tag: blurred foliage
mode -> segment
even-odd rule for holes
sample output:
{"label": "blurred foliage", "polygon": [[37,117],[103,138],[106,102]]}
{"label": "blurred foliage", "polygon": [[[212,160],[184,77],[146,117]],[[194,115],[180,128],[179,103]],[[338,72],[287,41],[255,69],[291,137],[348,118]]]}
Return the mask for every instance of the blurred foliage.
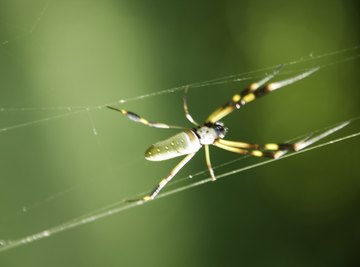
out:
{"label": "blurred foliage", "polygon": [[[0,132],[0,239],[17,238],[40,231],[132,195],[150,190],[180,159],[157,163],[145,162],[143,152],[149,144],[175,133],[171,130],[150,129],[133,123],[108,110],[94,110],[55,118],[69,111],[46,109],[53,107],[95,106],[183,85],[263,68],[359,45],[359,15],[356,1],[180,1],[140,1],[0,0],[0,129],[48,118],[46,121]],[[232,176],[218,182],[198,187],[52,237],[0,255],[0,266],[234,266],[356,266],[360,263],[357,248],[360,238],[360,220],[358,210],[360,202],[359,139],[357,138]],[[336,63],[349,57],[346,53],[338,57],[293,65],[291,71],[298,72],[313,65],[334,63],[311,77],[256,102],[223,120],[230,129],[229,138],[252,142],[283,141],[359,115],[358,60]],[[123,106],[150,119],[177,124],[187,124],[182,111],[180,92],[127,102]],[[199,121],[238,90],[252,80],[194,89],[189,92],[189,103],[192,114]],[[181,172],[177,178],[205,169],[203,152],[198,154]],[[211,152],[214,166],[238,156],[213,148]],[[219,171],[238,168],[262,159],[248,159]],[[45,110],[21,111],[24,107],[46,108]],[[17,110],[1,112],[1,108]]]}

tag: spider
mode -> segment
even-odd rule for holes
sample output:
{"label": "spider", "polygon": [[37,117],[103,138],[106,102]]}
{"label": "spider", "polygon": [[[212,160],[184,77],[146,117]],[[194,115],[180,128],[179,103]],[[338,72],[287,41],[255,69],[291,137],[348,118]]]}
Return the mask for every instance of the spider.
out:
{"label": "spider", "polygon": [[297,142],[293,143],[268,143],[261,145],[244,142],[225,140],[224,138],[228,130],[220,120],[234,111],[253,101],[278,89],[301,80],[317,71],[320,67],[316,67],[291,78],[275,82],[267,83],[279,72],[280,68],[276,69],[273,73],[265,77],[260,81],[250,84],[247,88],[232,96],[231,100],[227,102],[210,114],[204,123],[200,124],[195,121],[189,112],[187,102],[187,97],[188,87],[184,88],[183,105],[185,116],[195,127],[189,129],[184,127],[157,122],[150,121],[130,111],[107,106],[109,108],[119,112],[131,120],[151,127],[160,128],[168,128],[183,129],[180,133],[174,135],[166,140],[160,141],[150,146],[145,153],[145,159],[152,161],[161,161],[177,157],[186,155],[154,189],[150,193],[139,199],[128,201],[146,201],[153,200],[165,186],[194,156],[204,145],[206,164],[213,181],[217,180],[211,164],[209,149],[209,145],[213,145],[222,149],[240,154],[276,159],[291,151],[298,151],[312,144],[345,126],[345,123],[340,125],[312,138],[308,137]]}

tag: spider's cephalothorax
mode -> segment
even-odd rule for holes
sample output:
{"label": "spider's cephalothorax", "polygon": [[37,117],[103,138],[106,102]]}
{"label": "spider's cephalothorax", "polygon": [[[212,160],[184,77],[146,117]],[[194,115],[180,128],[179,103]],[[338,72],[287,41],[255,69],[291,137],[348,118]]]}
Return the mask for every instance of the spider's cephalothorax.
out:
{"label": "spider's cephalothorax", "polygon": [[211,123],[206,123],[206,124],[195,129],[195,132],[199,139],[201,145],[209,145],[213,144],[216,140],[224,138],[226,134],[228,129],[226,128],[222,122],[218,121],[213,124]]}
{"label": "spider's cephalothorax", "polygon": [[196,127],[190,130],[184,127],[149,121],[132,112],[126,110],[109,107],[114,110],[118,111],[132,120],[148,126],[159,128],[172,128],[183,129],[180,133],[176,134],[165,140],[155,143],[146,150],[145,155],[145,159],[153,161],[160,161],[186,155],[154,189],[154,190],[147,195],[137,200],[142,201],[147,201],[155,198],[161,190],[192,157],[203,147],[205,148],[205,160],[213,181],[215,179],[215,175],[211,166],[209,148],[210,144],[222,149],[240,154],[259,157],[278,158],[290,151],[296,151],[304,148],[334,132],[344,127],[346,123],[330,129],[322,134],[293,143],[269,143],[261,145],[223,139],[227,133],[227,129],[220,120],[234,111],[262,96],[266,95],[273,91],[300,80],[315,72],[318,68],[312,69],[291,78],[276,82],[268,83],[268,81],[276,75],[280,69],[279,67],[274,73],[255,83],[250,84],[247,88],[234,95],[229,101],[209,115],[204,124],[198,124],[189,113],[186,99],[187,89],[185,86],[185,93],[183,99],[183,105],[186,118]]}

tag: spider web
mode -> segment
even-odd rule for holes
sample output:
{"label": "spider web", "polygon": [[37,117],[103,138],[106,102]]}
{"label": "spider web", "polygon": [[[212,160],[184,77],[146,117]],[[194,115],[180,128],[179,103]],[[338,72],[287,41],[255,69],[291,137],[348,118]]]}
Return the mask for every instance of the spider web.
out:
{"label": "spider web", "polygon": [[[209,80],[182,85],[161,90],[154,90],[149,93],[135,93],[131,96],[99,103],[91,104],[73,105],[70,100],[68,105],[34,106],[23,105],[21,101],[12,101],[10,106],[5,102],[0,105],[0,115],[5,119],[0,128],[0,135],[20,136],[31,131],[32,127],[39,126],[50,128],[59,120],[64,121],[68,119],[79,118],[81,128],[91,132],[97,150],[103,160],[102,164],[112,161],[106,156],[107,147],[99,136],[103,134],[97,114],[107,113],[101,117],[114,115],[104,110],[107,105],[124,105],[129,104],[140,105],[149,99],[175,95],[178,99],[186,86],[193,91],[197,90],[202,94],[213,93],[212,89],[222,85],[242,86],[251,81],[261,78],[279,65],[277,64],[256,70]],[[15,248],[89,223],[144,204],[134,203],[126,203],[122,200],[108,205],[104,205],[99,209],[92,210],[84,215],[79,217],[75,216],[64,222],[57,223],[55,227],[45,227],[41,231],[18,238],[7,237],[0,241],[0,252]],[[279,75],[290,75],[299,73],[313,66],[319,66],[324,69],[342,65],[360,58],[359,46],[357,46],[320,54],[313,54],[288,62],[281,62],[285,70]],[[162,199],[170,195],[207,183],[211,180],[208,176],[207,171],[204,169],[198,172],[194,172],[171,183],[168,190],[159,195],[157,199]],[[7,38],[0,40],[5,51],[10,46],[15,46],[17,42],[31,39],[41,25],[42,20],[53,1],[42,2],[35,19],[29,27],[13,38]],[[247,157],[242,157],[225,161],[219,164],[215,164],[214,168],[217,172],[217,178],[223,178],[268,164],[273,163],[275,160],[268,160],[255,163],[246,163],[243,167],[238,167],[238,163]],[[20,213],[28,212],[34,209],[40,209],[43,205],[65,198],[71,192],[82,189],[92,183],[82,181],[77,184],[73,185],[62,191],[56,191],[48,196],[20,208]],[[319,148],[358,137],[360,133],[355,126],[359,118],[346,118],[352,122],[352,132],[343,133],[340,137],[332,137],[331,140],[282,157],[284,159]],[[133,168],[143,163],[140,158],[126,158],[122,166]],[[103,174],[115,176],[120,171],[109,163],[110,172]],[[118,123],[122,125],[131,123],[117,118]],[[226,166],[231,166],[231,170],[221,170]],[[12,215],[3,215],[1,219],[6,219]],[[5,150],[5,154],[10,154],[10,151]],[[33,114],[40,117],[34,119]],[[322,127],[314,132],[322,131]],[[310,130],[305,135],[311,134]],[[137,195],[143,195],[145,191]]]}
{"label": "spider web", "polygon": [[[125,200],[121,200],[104,207],[100,209],[76,218],[70,220],[54,227],[49,228],[40,232],[14,240],[0,240],[0,253],[12,249],[31,243],[74,228],[105,218],[135,207],[150,203],[151,202],[136,202],[130,203]],[[272,159],[258,163],[252,164],[217,175],[217,179],[220,179],[274,162],[294,156],[298,154],[321,148],[333,144],[360,136],[360,131],[316,145],[284,156],[278,159]],[[199,180],[183,186],[178,186],[174,189],[159,194],[156,200],[178,193],[182,191],[208,183],[212,181],[212,177],[207,177],[207,178]],[[207,169],[203,171],[189,175],[189,177],[184,177],[177,180],[179,181],[172,183],[174,184],[183,183],[185,179],[198,177],[206,173]],[[214,170],[216,170],[227,165],[232,164],[247,157],[240,157],[240,158],[222,163],[214,166]],[[349,122],[358,121],[360,117],[351,119]],[[137,196],[141,196],[145,194],[145,192],[143,192]]]}

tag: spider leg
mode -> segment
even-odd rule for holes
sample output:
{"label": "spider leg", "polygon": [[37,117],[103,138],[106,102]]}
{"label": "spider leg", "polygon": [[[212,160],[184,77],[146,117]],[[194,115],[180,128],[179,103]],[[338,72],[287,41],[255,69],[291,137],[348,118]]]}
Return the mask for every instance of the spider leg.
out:
{"label": "spider leg", "polygon": [[211,163],[209,149],[209,145],[204,145],[205,149],[205,153],[206,163],[212,179],[214,182],[216,179]]}
{"label": "spider leg", "polygon": [[185,129],[185,128],[181,126],[171,125],[159,122],[152,122],[130,111],[125,110],[123,109],[119,109],[109,106],[106,107],[108,108],[117,111],[124,115],[129,119],[135,122],[137,122],[143,124],[147,126],[158,128],[163,128],[168,129],[170,128]]}
{"label": "spider leg", "polygon": [[250,150],[245,148],[241,148],[234,146],[227,145],[220,142],[220,140],[216,140],[218,141],[215,141],[214,145],[225,150],[236,153],[246,155],[250,155],[258,157],[262,157],[277,158],[277,155],[272,151],[262,151],[257,149],[255,150]]}
{"label": "spider leg", "polygon": [[276,159],[284,155],[289,152],[295,151],[299,151],[311,145],[332,134],[341,129],[350,123],[350,121],[347,121],[329,129],[328,130],[317,135],[312,137],[310,136],[303,139],[294,143],[268,143],[263,145],[244,143],[246,142],[241,142],[219,139],[215,141],[214,145],[220,148],[233,152],[246,155],[250,155],[258,157],[265,157],[272,158]]}
{"label": "spider leg", "polygon": [[241,142],[225,140],[217,140],[214,145],[220,148],[233,152],[245,155],[249,155],[257,157],[264,157],[276,159],[282,156],[290,151],[296,151],[296,143],[285,143],[281,144],[271,143],[263,144],[265,145],[252,144]]}
{"label": "spider leg", "polygon": [[207,118],[206,122],[213,123],[219,120],[228,115],[235,110],[257,99],[262,96],[266,95],[278,89],[288,85],[296,82],[310,75],[319,69],[319,67],[309,70],[296,76],[283,80],[276,82],[270,83],[266,83],[279,72],[279,68],[272,74],[266,77],[260,81],[251,84],[245,89],[239,93],[233,95],[232,99],[216,110]]}
{"label": "spider leg", "polygon": [[311,135],[306,138],[295,143],[295,145],[294,150],[297,151],[301,150],[307,147],[336,132],[350,124],[351,121],[348,121],[341,123],[334,127],[330,128],[324,132],[313,137],[311,137]]}
{"label": "spider leg", "polygon": [[248,143],[244,142],[232,141],[223,139],[219,139],[218,142],[223,145],[231,147],[239,148],[243,149],[257,151],[255,150],[268,151],[291,150],[292,150],[296,151],[296,147],[295,144],[291,143],[284,143],[280,144],[274,143],[267,143],[263,145],[253,144]]}
{"label": "spider leg", "polygon": [[153,200],[165,186],[185,165],[185,164],[189,162],[196,153],[193,153],[189,154],[180,161],[170,172],[166,177],[162,179],[158,185],[147,195],[139,199],[130,200],[126,200],[129,202],[140,201],[146,201]]}
{"label": "spider leg", "polygon": [[185,116],[193,125],[198,126],[200,125],[193,119],[193,118],[189,112],[187,102],[187,100],[188,86],[186,86],[184,90],[183,101],[183,106],[185,114]]}

